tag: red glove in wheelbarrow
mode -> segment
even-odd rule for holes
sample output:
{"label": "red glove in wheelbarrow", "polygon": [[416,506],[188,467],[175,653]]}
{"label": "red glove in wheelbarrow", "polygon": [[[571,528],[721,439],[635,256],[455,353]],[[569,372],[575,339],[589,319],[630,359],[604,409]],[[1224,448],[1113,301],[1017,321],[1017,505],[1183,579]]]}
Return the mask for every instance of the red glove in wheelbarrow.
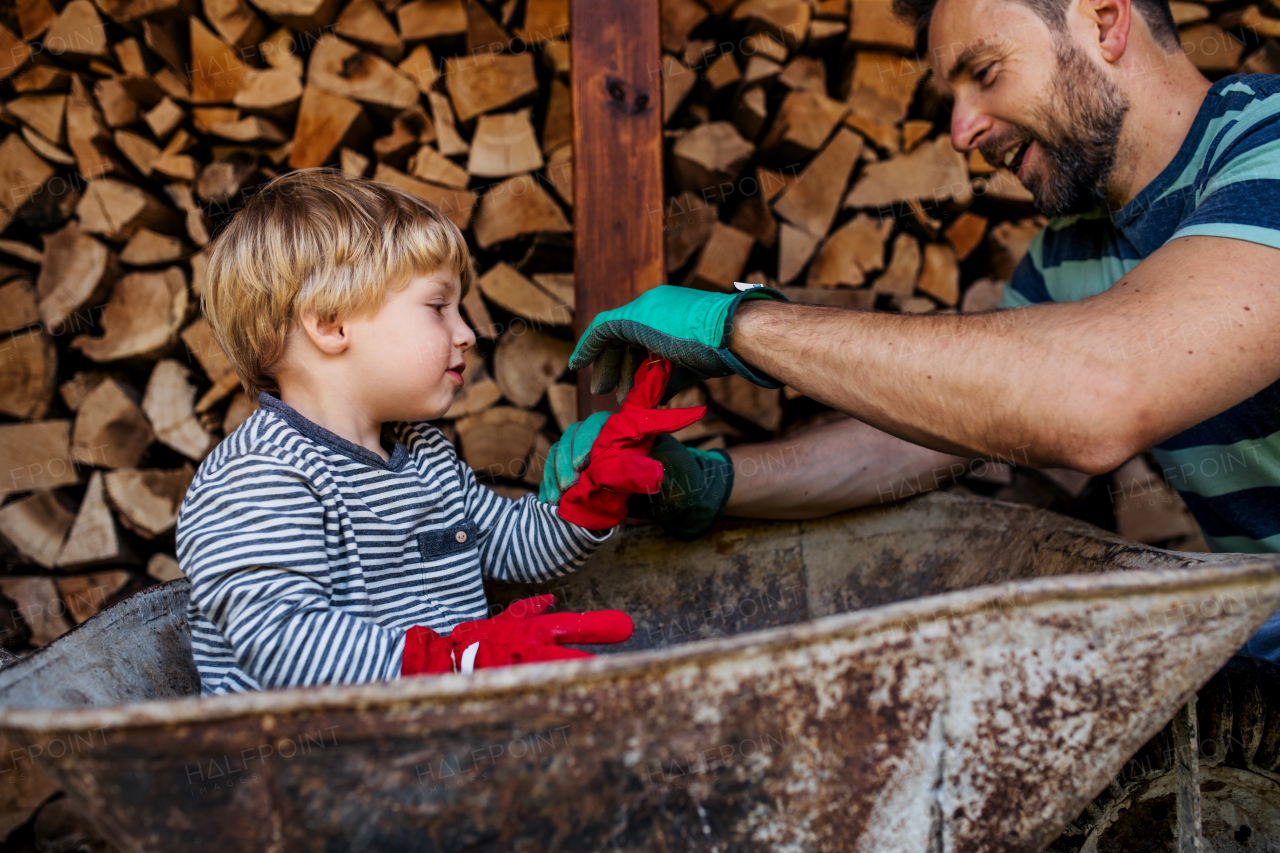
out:
{"label": "red glove in wheelbarrow", "polygon": [[[627,501],[634,494],[654,495],[660,492],[664,474],[663,465],[650,456],[656,436],[677,431],[699,420],[705,414],[706,406],[678,409],[657,409],[672,373],[672,363],[664,359],[650,357],[645,360],[635,373],[634,385],[617,413],[609,414],[591,446],[589,462],[576,482],[562,494],[557,510],[562,519],[585,528],[598,530],[616,526],[628,516]],[[554,447],[550,456],[557,456]]]}
{"label": "red glove in wheelbarrow", "polygon": [[618,610],[546,614],[556,599],[552,594],[515,601],[497,617],[460,623],[444,638],[428,627],[414,625],[407,633],[401,676],[458,672],[468,673],[476,669],[546,661],[594,657],[589,652],[561,647],[561,643],[588,644],[608,644],[624,642],[632,636],[634,626],[630,617]]}

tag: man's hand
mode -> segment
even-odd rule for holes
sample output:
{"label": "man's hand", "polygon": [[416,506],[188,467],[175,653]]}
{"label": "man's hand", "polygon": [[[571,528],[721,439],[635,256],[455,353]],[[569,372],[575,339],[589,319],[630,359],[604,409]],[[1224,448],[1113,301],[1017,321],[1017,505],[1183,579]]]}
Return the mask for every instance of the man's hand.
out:
{"label": "man's hand", "polygon": [[677,368],[667,388],[664,400],[699,380],[736,374],[766,388],[779,388],[782,384],[746,365],[729,351],[727,341],[737,307],[745,300],[769,299],[787,301],[777,290],[761,287],[734,294],[713,293],[684,287],[662,286],[652,289],[625,306],[598,314],[580,339],[568,366],[575,371],[592,364],[592,391],[601,395],[617,388],[620,401],[625,399],[631,388],[636,370],[646,350],[673,363]]}

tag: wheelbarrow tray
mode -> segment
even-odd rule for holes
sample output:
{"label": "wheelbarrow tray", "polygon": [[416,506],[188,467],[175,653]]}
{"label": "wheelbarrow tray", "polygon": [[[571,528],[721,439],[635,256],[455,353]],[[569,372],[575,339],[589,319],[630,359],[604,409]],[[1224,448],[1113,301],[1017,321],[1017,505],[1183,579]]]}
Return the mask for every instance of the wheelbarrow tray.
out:
{"label": "wheelbarrow tray", "polygon": [[731,524],[693,545],[674,543],[648,527],[620,531],[580,573],[551,585],[491,587],[491,601],[552,590],[567,608],[621,607],[636,618],[637,633],[622,652],[588,660],[357,686],[283,690],[199,700],[185,621],[186,581],[151,588],[111,608],[0,675],[0,727],[49,773],[122,851],[600,851],[1039,851],[1048,845],[1120,768],[1280,605],[1280,556],[1189,554],[1144,547],[1052,513],[992,501],[933,495],[902,505],[808,522]]}

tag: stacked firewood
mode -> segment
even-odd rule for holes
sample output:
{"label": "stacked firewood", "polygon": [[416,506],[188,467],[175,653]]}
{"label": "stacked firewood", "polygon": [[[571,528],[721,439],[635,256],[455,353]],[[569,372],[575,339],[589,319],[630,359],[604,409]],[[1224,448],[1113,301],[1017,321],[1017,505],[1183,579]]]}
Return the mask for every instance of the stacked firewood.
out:
{"label": "stacked firewood", "polygon": [[[285,170],[325,165],[395,184],[438,205],[468,235],[480,275],[463,306],[481,341],[468,364],[468,383],[441,425],[482,478],[512,496],[536,488],[548,446],[576,416],[575,378],[565,371],[573,340],[572,153],[568,0],[96,0],[18,0],[0,10],[0,294],[0,548],[0,642],[19,652],[48,642],[120,596],[179,574],[171,545],[178,506],[197,464],[254,409],[198,310],[206,246],[259,185]],[[665,231],[668,279],[685,286],[725,290],[742,280],[775,284],[797,301],[907,312],[988,310],[1042,222],[1012,174],[950,147],[947,112],[907,29],[880,0],[663,0],[660,63],[668,187],[664,204],[636,221]],[[1280,9],[1224,2],[1173,3],[1194,60],[1207,72],[1280,71]],[[688,391],[678,404],[709,402],[715,414],[680,437],[703,447],[770,438],[834,416],[811,400],[730,379]],[[994,464],[975,487],[1044,503],[1036,488],[1077,498],[1088,485],[1066,476],[1021,486],[1008,467]]]}

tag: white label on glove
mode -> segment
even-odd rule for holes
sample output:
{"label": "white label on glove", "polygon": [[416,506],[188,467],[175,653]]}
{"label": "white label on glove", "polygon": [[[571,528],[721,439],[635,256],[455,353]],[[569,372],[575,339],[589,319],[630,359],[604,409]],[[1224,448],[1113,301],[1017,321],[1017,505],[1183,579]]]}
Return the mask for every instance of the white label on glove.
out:
{"label": "white label on glove", "polygon": [[460,665],[460,672],[466,674],[474,672],[474,663],[479,650],[480,642],[476,641],[467,647],[462,653]]}
{"label": "white label on glove", "polygon": [[755,283],[735,282],[734,287],[740,292],[745,292],[752,289],[763,288],[766,285]]}

